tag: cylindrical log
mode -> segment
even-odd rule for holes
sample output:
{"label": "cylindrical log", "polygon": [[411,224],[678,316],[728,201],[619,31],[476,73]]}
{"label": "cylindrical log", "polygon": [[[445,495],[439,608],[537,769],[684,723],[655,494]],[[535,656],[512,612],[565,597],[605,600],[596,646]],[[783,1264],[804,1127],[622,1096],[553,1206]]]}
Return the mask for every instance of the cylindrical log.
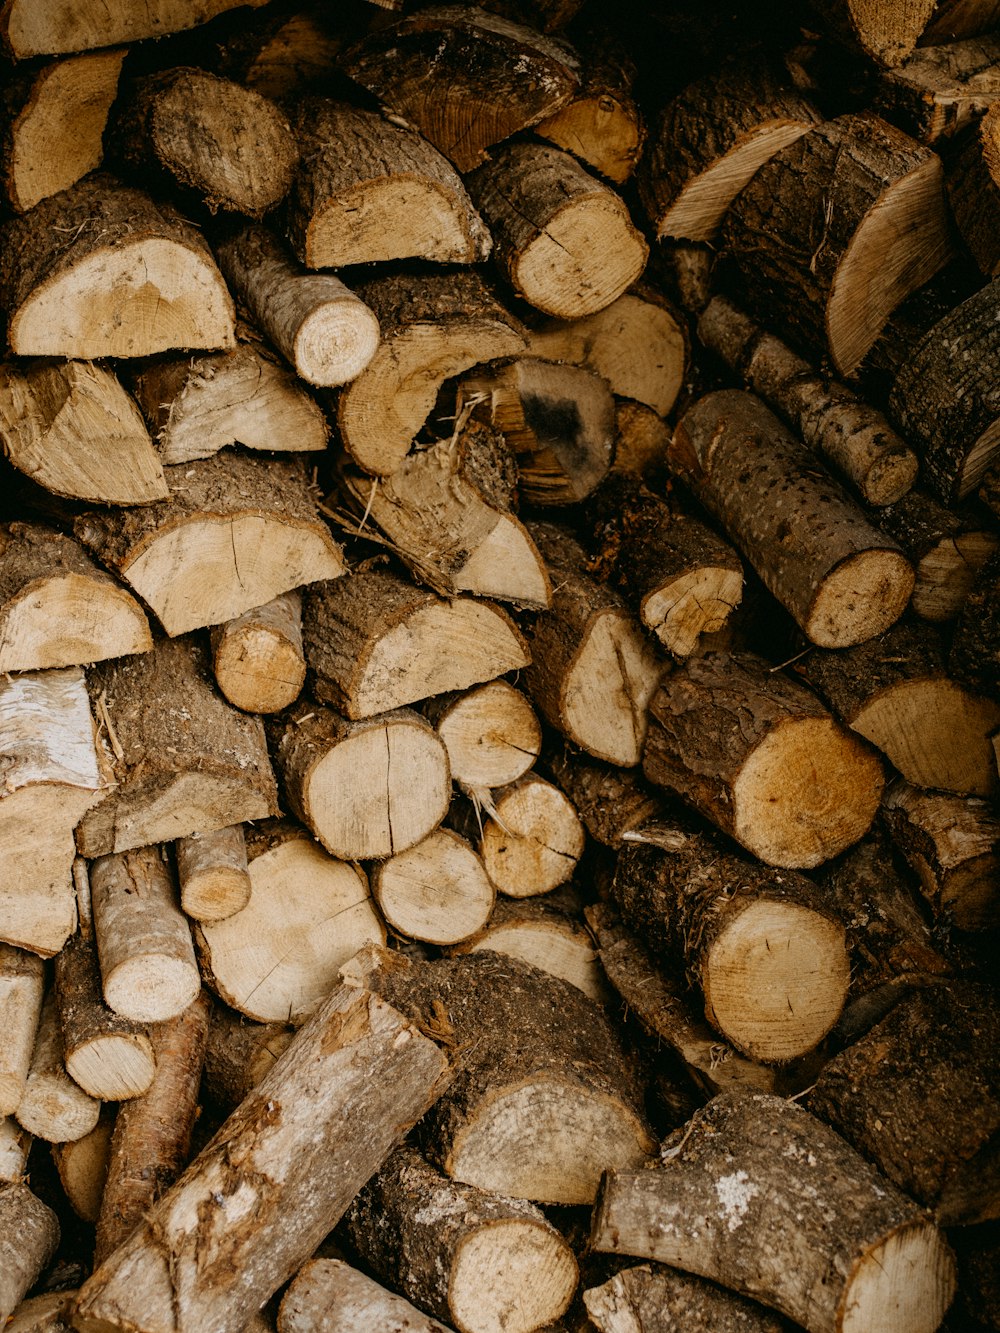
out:
{"label": "cylindrical log", "polygon": [[671,1330],[705,1329],[715,1333],[788,1333],[785,1321],[765,1308],[715,1284],[657,1263],[624,1269],[600,1286],[587,1288],[583,1294],[583,1301],[591,1321],[601,1333],[667,1333]]}
{"label": "cylindrical log", "polygon": [[495,903],[495,890],[480,859],[468,842],[452,830],[438,829],[415,846],[379,862],[372,871],[372,895],[389,927],[403,936],[437,945],[453,945],[476,934],[486,924]]}
{"label": "cylindrical log", "polygon": [[230,703],[244,711],[266,714],[278,712],[292,704],[300,693],[305,681],[306,667],[302,644],[300,592],[292,590],[211,630],[211,645],[214,674],[220,689]]}
{"label": "cylindrical log", "polygon": [[468,788],[497,788],[516,781],[532,767],[541,747],[541,729],[536,715],[525,695],[504,680],[495,680],[462,693],[439,696],[426,702],[422,710],[434,726],[447,749],[452,779]]}
{"label": "cylindrical log", "polygon": [[545,768],[573,804],[588,833],[597,842],[614,850],[621,846],[624,835],[661,816],[665,798],[646,783],[637,769],[622,769],[582,756],[567,745],[546,756]]}
{"label": "cylindrical log", "polygon": [[215,1003],[212,1010],[205,1061],[204,1079],[206,1091],[211,1099],[227,1113],[235,1109],[269,1071],[291,1041],[296,1029],[286,1023],[261,1024],[251,1021],[223,1004]]}
{"label": "cylindrical log", "polygon": [[79,1217],[92,1225],[96,1223],[100,1212],[107,1174],[111,1141],[117,1109],[109,1104],[102,1107],[100,1119],[92,1131],[79,1140],[52,1145],[52,1152],[61,1185],[72,1208]]}
{"label": "cylindrical log", "polygon": [[404,1298],[382,1287],[372,1279],[341,1260],[315,1257],[303,1265],[284,1294],[278,1313],[277,1333],[356,1333],[362,1329],[377,1329],[381,1333],[450,1333],[440,1322],[424,1315]]}
{"label": "cylindrical log", "polygon": [[56,1216],[26,1185],[18,1183],[0,1183],[0,1320],[4,1324],[39,1276],[54,1253],[59,1240],[60,1230]]}
{"label": "cylindrical log", "polygon": [[244,908],[250,899],[251,883],[248,871],[245,839],[243,825],[233,825],[222,829],[188,836],[177,841],[174,847],[181,908],[185,914],[197,921],[223,920]]}
{"label": "cylindrical log", "polygon": [[14,1114],[22,1097],[29,1072],[44,992],[44,972],[42,959],[35,955],[0,942],[0,1033],[4,1034],[0,1048],[0,1120]]}
{"label": "cylindrical log", "polygon": [[17,1122],[32,1135],[54,1143],[82,1138],[94,1128],[100,1115],[101,1103],[83,1090],[66,1072],[63,1057],[63,1044],[54,994],[50,992],[42,1007],[30,1069],[24,1091],[16,1113]]}

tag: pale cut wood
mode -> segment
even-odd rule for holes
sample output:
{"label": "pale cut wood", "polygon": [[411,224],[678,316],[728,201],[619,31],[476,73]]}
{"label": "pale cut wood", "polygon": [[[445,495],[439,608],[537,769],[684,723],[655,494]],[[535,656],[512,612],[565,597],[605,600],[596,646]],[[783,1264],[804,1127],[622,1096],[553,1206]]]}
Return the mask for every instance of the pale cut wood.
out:
{"label": "pale cut wood", "polygon": [[115,1013],[139,1023],[156,1023],[178,1016],[193,1002],[201,986],[189,924],[178,908],[176,887],[159,847],[148,847],[96,858],[91,867],[94,930],[99,955],[104,999]]}
{"label": "pale cut wood", "polygon": [[145,504],[167,498],[168,491],[161,464],[136,406],[109,369],[83,361],[53,362],[43,361],[6,363],[0,367],[0,438],[5,456],[19,471],[56,495],[109,505]]}
{"label": "pale cut wood", "polygon": [[[784,605],[811,641],[821,647],[844,648],[876,636],[894,623],[904,611],[915,582],[914,570],[894,541],[877,528],[832,478],[819,469],[814,454],[753,395],[737,390],[722,390],[705,395],[686,411],[676,427],[669,454],[670,469],[688,484],[699,501],[717,519],[775,597]],[[797,540],[788,540],[793,523]]]}
{"label": "pale cut wood", "polygon": [[270,1070],[295,1035],[296,1028],[284,1023],[259,1024],[218,1002],[212,1008],[205,1059],[204,1078],[205,1091],[210,1100],[227,1113],[235,1109]]}
{"label": "pale cut wood", "polygon": [[811,7],[825,20],[836,36],[852,45],[868,58],[885,67],[895,67],[911,54],[939,6],[939,0],[888,0],[884,3],[872,3],[868,0],[810,0]]}
{"label": "pale cut wood", "polygon": [[8,202],[15,211],[25,213],[41,200],[68,188],[100,165],[103,157],[102,138],[108,114],[117,92],[119,76],[126,52],[121,47],[53,61],[15,73],[6,87],[0,119],[4,141],[3,184]]}
{"label": "pale cut wood", "polygon": [[53,1255],[59,1242],[60,1230],[56,1215],[26,1185],[19,1183],[0,1183],[0,1319],[6,1327],[7,1320],[40,1275]]}
{"label": "pale cut wood", "polygon": [[5,1333],[69,1333],[70,1325],[66,1322],[70,1304],[76,1291],[59,1291],[29,1298],[21,1302],[5,1327]]}
{"label": "pale cut wood", "polygon": [[985,35],[917,48],[903,64],[881,74],[874,102],[875,109],[927,145],[944,148],[952,138],[977,120],[1000,95],[1000,37],[988,31]]}
{"label": "pale cut wood", "polygon": [[4,754],[5,776],[0,808],[0,939],[49,957],[59,951],[76,925],[76,904],[71,875],[74,830],[85,813],[101,800],[110,779],[107,767],[95,745],[95,728],[82,671],[75,667],[0,678],[0,753]]}
{"label": "pale cut wood", "polygon": [[0,1119],[0,1182],[20,1182],[25,1175],[29,1150],[32,1142],[32,1137],[12,1116]]}
{"label": "pale cut wood", "polygon": [[223,623],[311,580],[336,578],[345,571],[340,549],[318,515],[305,461],[300,457],[266,460],[227,449],[206,459],[164,470],[172,493],[169,501],[112,515],[98,510],[81,516],[74,525],[76,536],[143,599],[171,637],[205,626]]}
{"label": "pale cut wood", "polygon": [[198,921],[211,921],[224,919],[243,909],[249,902],[251,891],[243,824],[239,824],[178,839],[174,848],[181,907],[187,916]]}
{"label": "pale cut wood", "polygon": [[220,243],[216,251],[221,268],[232,289],[260,329],[306,383],[321,386],[341,385],[355,378],[370,363],[380,341],[379,323],[369,306],[335,276],[304,271],[279,240],[262,225],[244,227]]}
{"label": "pale cut wood", "polygon": [[338,397],[337,420],[344,447],[360,469],[378,476],[390,476],[401,464],[435,404],[443,382],[481,362],[519,354],[526,344],[520,323],[501,306],[477,271],[468,269],[446,273],[387,273],[357,283],[358,293],[377,316],[382,339],[369,364]]}
{"label": "pale cut wood", "polygon": [[274,747],[275,761],[282,776],[288,805],[332,856],[346,861],[388,857],[413,846],[431,833],[443,820],[452,794],[446,749],[426,719],[406,708],[350,722],[326,708],[302,704],[290,715]]}
{"label": "pale cut wood", "polygon": [[94,564],[74,540],[39,524],[14,523],[0,527],[0,672],[27,671],[89,664],[95,661],[147,651],[153,646],[145,612],[129,593]]}
{"label": "pale cut wood", "polygon": [[665,421],[652,409],[634,401],[619,398],[616,402],[615,425],[616,431],[615,454],[615,469],[642,476],[662,466],[666,454],[671,432]]}
{"label": "pale cut wood", "polygon": [[391,1007],[360,987],[343,985],[334,990],[307,1025],[302,1028],[272,1071],[226,1122],[180,1180],[157,1202],[132,1234],[83,1285],[75,1302],[74,1324],[81,1333],[126,1326],[138,1333],[154,1333],[172,1322],[179,1307],[187,1324],[219,1333],[240,1333],[245,1323],[304,1262],[337,1221],[364,1182],[441,1093],[449,1068],[442,1051]]}
{"label": "pale cut wood", "polygon": [[66,1072],[63,1056],[64,1048],[54,993],[49,992],[43,1004],[26,1085],[16,1113],[16,1120],[28,1133],[52,1143],[63,1142],[81,1138],[93,1130],[100,1116],[101,1102],[86,1093]]}
{"label": "pale cut wood", "polygon": [[231,1007],[259,1022],[287,1022],[300,1027],[335,985],[342,965],[367,943],[385,944],[385,930],[374,907],[367,879],[359,866],[330,858],[300,827],[265,823],[254,828],[248,850],[248,867],[252,888],[250,900],[241,911],[220,921],[201,921],[195,932],[205,982]]}
{"label": "pale cut wood", "polygon": [[93,1225],[98,1220],[107,1173],[111,1141],[117,1109],[105,1104],[96,1126],[82,1138],[68,1143],[52,1144],[52,1153],[61,1185],[74,1212],[83,1220]]}
{"label": "pale cut wood", "polygon": [[29,1071],[42,1004],[44,988],[44,973],[42,960],[35,955],[0,943],[0,1031],[5,1035],[0,1050],[0,1121],[15,1113],[22,1096]]}
{"label": "pale cut wood", "polygon": [[451,830],[438,829],[413,847],[378,863],[372,871],[372,895],[390,929],[401,935],[436,945],[453,945],[479,932],[489,917],[495,903],[495,891],[481,860],[466,840]]}
{"label": "pale cut wood", "polygon": [[460,177],[447,159],[421,135],[383,117],[328,98],[310,97],[298,103],[294,125],[303,156],[287,208],[287,235],[299,259],[309,268],[329,268],[415,257],[434,262],[467,264],[485,261],[493,245],[490,234],[472,206]]}
{"label": "pale cut wood", "polygon": [[450,1333],[443,1325],[424,1314],[404,1298],[388,1290],[342,1260],[314,1257],[303,1265],[284,1294],[278,1313],[277,1333],[351,1333],[360,1328],[377,1328],[382,1333]]}
{"label": "pale cut wood", "polygon": [[[0,16],[0,33],[7,48],[16,59],[43,54],[60,54],[156,37],[195,27],[236,6],[236,0],[127,0],[113,6],[81,6],[72,0],[5,0]],[[267,0],[238,0],[249,7],[260,7]]]}
{"label": "pale cut wood", "polygon": [[669,1333],[673,1329],[705,1328],[715,1333],[786,1333],[786,1322],[763,1307],[717,1285],[660,1264],[647,1264],[622,1270],[602,1285],[588,1288],[582,1294],[588,1317],[600,1333]]}
{"label": "pale cut wood", "polygon": [[944,1238],[919,1207],[893,1187],[828,1128],[791,1101],[763,1093],[728,1093],[718,1096],[664,1142],[657,1168],[645,1171],[611,1171],[606,1176],[594,1215],[591,1244],[594,1250],[654,1259],[711,1279],[776,1308],[812,1333],[863,1333],[875,1329],[899,1333],[935,1333],[955,1290],[955,1259]]}
{"label": "pale cut wood", "polygon": [[533,773],[528,773],[509,786],[492,791],[482,809],[489,816],[483,822],[480,851],[488,876],[499,892],[515,898],[530,897],[546,893],[571,879],[584,850],[585,833],[572,804],[557,787]]}
{"label": "pale cut wood", "polygon": [[238,344],[232,351],[184,358],[162,358],[145,365],[131,380],[132,390],[149,423],[162,464],[169,465],[206,457],[233,443],[265,451],[320,452],[328,446],[329,428],[321,409],[292,371],[273,356],[246,326],[237,325]]}
{"label": "pale cut wood", "polygon": [[228,701],[243,711],[264,714],[279,712],[297,699],[305,682],[306,666],[302,641],[301,614],[301,594],[294,588],[212,629],[210,642],[216,683]]}
{"label": "pale cut wood", "polygon": [[453,780],[468,788],[496,788],[514,782],[529,770],[540,753],[542,738],[538,718],[525,695],[505,680],[495,680],[458,694],[442,695],[425,703],[422,710],[435,727],[446,748]]}
{"label": "pale cut wood", "polygon": [[89,688],[106,737],[102,751],[113,772],[115,787],[76,828],[77,847],[83,856],[95,857],[177,839],[277,813],[277,793],[261,720],[234,711],[211,686],[205,646],[190,637],[156,641],[152,652],[98,665],[90,673]]}
{"label": "pale cut wood", "polygon": [[525,667],[529,659],[524,641],[508,617],[498,607],[466,597],[440,598],[387,571],[371,569],[340,580],[323,582],[306,589],[303,608],[304,644],[314,695],[354,719],[369,717],[439,694],[464,689]]}
{"label": "pale cut wood", "polygon": [[0,298],[9,311],[7,341],[14,355],[89,359],[147,356],[173,348],[226,348],[235,343],[233,302],[202,234],[170,206],[103,173],[92,173],[64,192],[42,201],[27,215],[7,223],[0,238]]}

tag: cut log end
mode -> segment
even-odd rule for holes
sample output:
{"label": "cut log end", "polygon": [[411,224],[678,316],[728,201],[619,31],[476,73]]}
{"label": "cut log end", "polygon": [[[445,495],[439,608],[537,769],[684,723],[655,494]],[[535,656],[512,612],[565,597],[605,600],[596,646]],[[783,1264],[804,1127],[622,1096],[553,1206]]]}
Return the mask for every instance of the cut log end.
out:
{"label": "cut log end", "polygon": [[471,264],[483,259],[483,233],[473,234],[455,196],[423,179],[401,173],[398,177],[385,178],[333,200],[314,213],[305,236],[304,261],[309,269],[341,268],[360,263],[385,262],[417,256],[430,262]]}
{"label": "cut log end", "polygon": [[909,1224],[888,1236],[859,1259],[843,1293],[840,1333],[863,1333],[876,1327],[886,1333],[933,1333],[939,1326],[955,1292],[956,1279],[954,1258],[941,1234],[930,1222]]}
{"label": "cut log end", "polygon": [[470,787],[498,788],[515,781],[531,768],[541,749],[541,729],[537,716],[525,696],[505,681],[497,680],[486,684],[453,701],[436,720],[436,728],[447,750],[453,779]]}
{"label": "cut log end", "polygon": [[78,665],[147,651],[153,646],[147,619],[138,604],[122,587],[72,572],[27,584],[19,596],[0,613],[0,671],[38,670]]}
{"label": "cut log end", "polygon": [[131,1034],[105,1034],[99,1039],[86,1044],[66,1056],[66,1070],[79,1085],[92,1096],[108,1101],[119,1101],[141,1096],[149,1089],[155,1070],[155,1059],[151,1043],[144,1033],[139,1032]]}
{"label": "cut log end", "polygon": [[198,995],[201,985],[200,975],[193,962],[168,954],[160,954],[150,951],[125,959],[104,976],[104,995],[107,1003],[116,1013],[140,1023],[156,1023],[173,1017],[188,1007]]}
{"label": "cut log end", "polygon": [[452,945],[468,938],[484,927],[494,905],[495,893],[480,859],[463,839],[449,830],[437,830],[414,847],[391,858],[378,867],[373,878],[373,893],[384,917],[391,928],[408,937],[437,945]]}
{"label": "cut log end", "polygon": [[859,46],[864,53],[879,64],[890,68],[900,64],[911,55],[938,5],[937,0],[909,0],[905,3],[882,3],[878,0],[848,0],[841,8],[846,9]]}
{"label": "cut log end", "polygon": [[567,1309],[577,1284],[578,1270],[571,1250],[558,1236],[532,1221],[503,1220],[471,1232],[454,1258],[449,1289],[449,1305],[456,1328],[485,1333],[529,1333],[558,1319]]}
{"label": "cut log end", "polygon": [[803,627],[808,637],[820,647],[841,648],[864,642],[887,630],[901,616],[913,591],[916,575],[908,560],[899,551],[874,548],[849,557],[840,563],[822,582]]}
{"label": "cut log end", "polygon": [[318,305],[302,322],[295,337],[294,360],[299,375],[309,383],[319,386],[336,386],[353,380],[363,371],[372,359],[378,346],[380,333],[377,319],[365,303],[353,298],[340,301],[331,301]]}
{"label": "cut log end", "polygon": [[663,587],[659,587],[641,604],[640,613],[643,623],[654,632],[661,643],[677,657],[686,657],[694,651],[702,635],[714,633],[722,629],[730,614],[742,600],[743,584],[742,572],[723,566],[707,565],[690,573],[682,575]]}
{"label": "cut log end", "polygon": [[639,764],[647,723],[647,709],[663,671],[662,663],[627,614],[611,609],[596,618],[564,685],[562,710],[566,734],[594,756],[625,768]]}

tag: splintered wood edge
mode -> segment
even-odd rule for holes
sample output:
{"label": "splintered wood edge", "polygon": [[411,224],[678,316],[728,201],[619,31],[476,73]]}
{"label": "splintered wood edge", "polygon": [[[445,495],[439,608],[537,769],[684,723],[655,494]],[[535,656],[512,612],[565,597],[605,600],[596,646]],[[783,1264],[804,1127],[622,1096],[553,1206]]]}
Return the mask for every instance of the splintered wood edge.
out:
{"label": "splintered wood edge", "polygon": [[567,1310],[576,1289],[579,1273],[575,1256],[563,1237],[545,1221],[503,1219],[470,1232],[461,1242],[452,1263],[448,1297],[451,1317],[458,1330],[476,1330],[480,1333],[529,1333],[556,1320]]}
{"label": "splintered wood edge", "polygon": [[12,602],[0,610],[0,672],[48,669],[91,664],[97,661],[149,651],[154,645],[146,616],[136,600],[120,585],[74,573],[32,581]]}
{"label": "splintered wood edge", "polygon": [[916,582],[911,602],[914,612],[922,618],[935,623],[945,622],[957,616],[971,591],[976,575],[986,560],[1000,548],[1000,536],[988,529],[949,536],[938,542],[919,562],[916,569]]}
{"label": "splintered wood edge", "polygon": [[866,1333],[877,1328],[882,1333],[934,1333],[938,1328],[958,1286],[954,1256],[936,1227],[930,1221],[919,1221],[899,1228],[858,1258],[848,1278],[841,1298],[838,1327],[841,1333]]}
{"label": "splintered wood edge", "polygon": [[862,643],[882,633],[897,621],[907,606],[915,584],[916,576],[913,567],[901,551],[875,547],[849,556],[833,567],[820,582],[802,627],[808,638],[816,645],[825,648],[843,648]]}
{"label": "splintered wood edge", "polygon": [[581,636],[580,646],[565,677],[561,692],[560,707],[567,736],[591,755],[620,766],[635,766],[640,760],[648,722],[648,706],[665,668],[629,614],[612,608],[594,615]]}

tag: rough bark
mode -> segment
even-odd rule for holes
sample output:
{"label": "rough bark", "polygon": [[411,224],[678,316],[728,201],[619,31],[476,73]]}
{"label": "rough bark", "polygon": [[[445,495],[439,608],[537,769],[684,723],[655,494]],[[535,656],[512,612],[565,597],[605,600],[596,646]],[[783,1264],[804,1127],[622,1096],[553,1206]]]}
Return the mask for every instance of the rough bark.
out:
{"label": "rough bark", "polygon": [[415,846],[394,855],[376,865],[372,874],[372,895],[390,929],[406,937],[441,946],[456,944],[480,932],[493,910],[496,893],[480,858],[467,841],[450,829],[437,829]]}
{"label": "rough bark", "polygon": [[663,814],[662,795],[646,784],[638,770],[623,770],[600,761],[588,759],[565,745],[546,756],[544,767],[572,802],[587,831],[594,840],[611,849],[620,847],[626,834]]}
{"label": "rough bark", "polygon": [[83,1090],[66,1072],[63,1055],[64,1049],[54,994],[50,992],[43,1003],[25,1088],[16,1113],[16,1120],[28,1133],[52,1143],[64,1142],[84,1137],[96,1126],[102,1104]]}
{"label": "rough bark", "polygon": [[584,1290],[583,1299],[588,1315],[600,1333],[671,1333],[675,1330],[697,1328],[711,1329],[715,1333],[787,1333],[789,1326],[784,1320],[756,1304],[715,1284],[658,1263],[624,1269],[602,1285]]}
{"label": "rough bark", "polygon": [[199,922],[225,919],[244,908],[249,901],[251,890],[243,825],[239,824],[209,832],[197,833],[177,840],[174,850],[181,906],[186,915]]}
{"label": "rough bark", "polygon": [[890,68],[899,64],[910,56],[938,6],[938,0],[892,0],[874,5],[865,4],[863,0],[810,0],[810,5],[823,19],[837,37],[847,42],[879,65]]}
{"label": "rough bark", "polygon": [[0,1052],[0,1121],[14,1114],[22,1097],[29,1071],[42,1004],[44,987],[44,972],[41,958],[6,944],[0,944],[0,1029],[5,1037]]}
{"label": "rough bark", "polygon": [[971,683],[972,687],[985,691],[993,691],[1000,682],[1000,553],[994,552],[978,571],[968,596],[958,615],[949,655],[949,669],[961,679]]}
{"label": "rough bark", "polygon": [[56,1216],[26,1185],[19,1183],[0,1183],[0,1317],[6,1326],[7,1320],[37,1279],[54,1253],[59,1240],[60,1230]]}
{"label": "rough bark", "polygon": [[5,0],[0,16],[0,32],[5,46],[15,58],[21,59],[40,54],[61,54],[161,36],[198,26],[240,3],[253,8],[260,7],[266,0],[176,0],[129,0],[113,7],[80,5],[73,0]]}
{"label": "rough bark", "polygon": [[235,1109],[270,1070],[295,1035],[296,1029],[285,1023],[262,1024],[250,1021],[227,1006],[215,1002],[211,1013],[204,1071],[204,1085],[208,1098],[228,1114]]}
{"label": "rough bark", "polygon": [[878,515],[878,523],[902,548],[914,567],[916,579],[910,605],[917,615],[933,623],[949,621],[958,616],[971,593],[976,576],[989,557],[1000,549],[1000,537],[979,512],[969,508],[949,509],[924,491],[912,490],[897,503],[883,507]]}
{"label": "rough bark", "polygon": [[450,1333],[440,1323],[424,1315],[404,1298],[382,1287],[371,1278],[339,1259],[313,1258],[302,1266],[284,1294],[278,1313],[278,1333],[352,1333],[359,1328],[377,1328],[382,1333]]}

